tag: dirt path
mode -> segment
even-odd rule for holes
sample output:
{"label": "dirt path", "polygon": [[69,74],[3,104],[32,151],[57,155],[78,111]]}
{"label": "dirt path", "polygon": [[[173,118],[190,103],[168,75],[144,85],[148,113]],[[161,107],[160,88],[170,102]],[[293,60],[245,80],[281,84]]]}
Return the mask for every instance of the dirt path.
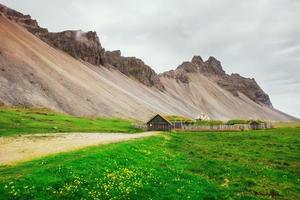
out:
{"label": "dirt path", "polygon": [[44,156],[52,154],[61,152],[65,152],[82,148],[95,145],[112,143],[134,139],[152,136],[157,134],[160,132],[146,132],[142,133],[136,134],[112,133],[68,133],[46,134],[27,135],[15,137],[0,137],[0,165],[5,165],[14,164],[21,161],[25,161]]}

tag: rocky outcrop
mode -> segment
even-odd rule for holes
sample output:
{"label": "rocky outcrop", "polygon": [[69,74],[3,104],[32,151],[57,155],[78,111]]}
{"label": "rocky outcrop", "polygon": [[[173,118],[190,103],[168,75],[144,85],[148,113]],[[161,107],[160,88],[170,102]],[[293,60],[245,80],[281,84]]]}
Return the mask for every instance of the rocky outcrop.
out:
{"label": "rocky outcrop", "polygon": [[94,65],[103,65],[107,67],[113,67],[128,76],[150,87],[155,87],[162,91],[164,88],[158,76],[153,69],[145,64],[142,60],[134,57],[125,57],[121,56],[121,51],[106,51],[102,47],[96,32],[83,32],[79,30],[77,31],[66,31],[54,33],[50,32],[46,29],[39,26],[36,20],[32,19],[30,15],[25,15],[0,4],[0,12],[9,19],[16,22],[48,44],[67,53],[73,57],[90,63]]}
{"label": "rocky outcrop", "polygon": [[6,7],[0,4],[0,14],[19,24],[48,44],[67,53],[73,57],[90,63],[94,65],[103,65],[107,67],[113,67],[128,76],[142,83],[147,86],[157,88],[160,90],[164,90],[164,86],[160,80],[160,76],[172,78],[181,83],[188,84],[190,80],[188,74],[193,73],[199,73],[207,77],[215,82],[220,86],[230,92],[237,97],[241,93],[245,95],[257,103],[266,105],[272,107],[269,97],[259,86],[254,79],[245,78],[237,74],[228,75],[222,68],[220,61],[213,57],[209,57],[207,61],[205,61],[199,56],[194,56],[190,62],[184,62],[174,70],[173,70],[157,75],[154,70],[140,59],[133,57],[125,57],[121,55],[121,51],[106,51],[102,47],[96,32],[66,31],[55,33],[50,32],[46,29],[39,26],[36,20],[32,19],[30,15],[24,15],[21,13]]}
{"label": "rocky outcrop", "polygon": [[142,60],[134,57],[125,57],[121,55],[121,50],[116,50],[118,51],[111,51],[113,52],[107,51],[105,52],[105,56],[104,65],[110,67],[108,66],[112,66],[114,67],[124,74],[132,78],[137,80],[145,85],[150,87],[154,87],[160,90],[163,90],[164,88],[158,76],[154,70],[149,66],[145,64]]}
{"label": "rocky outcrop", "polygon": [[32,19],[30,15],[25,15],[21,13],[7,7],[1,4],[0,5],[0,14],[5,16],[9,19],[16,22],[21,25],[25,27],[28,27],[35,28],[39,27],[37,21]]}
{"label": "rocky outcrop", "polygon": [[183,62],[182,64],[178,66],[176,70],[171,70],[160,74],[160,76],[177,79],[176,80],[177,82],[181,82],[187,84],[189,83],[188,73],[200,73],[210,77],[216,77],[225,75],[225,73],[222,68],[221,63],[213,57],[211,57],[206,61],[204,62],[200,56],[194,56],[190,62],[188,61]]}
{"label": "rocky outcrop", "polygon": [[76,31],[65,31],[57,33],[49,33],[40,37],[44,41],[52,46],[62,50],[66,52],[73,57],[81,59],[94,65],[99,65],[103,64],[105,50],[101,46],[99,39],[96,32],[91,31],[87,32],[83,32],[80,30]]}
{"label": "rocky outcrop", "polygon": [[188,84],[189,82],[189,78],[187,74],[187,72],[185,72],[185,71],[181,69],[176,69],[178,70],[171,70],[163,73],[158,76],[165,77],[166,77],[170,79],[175,79],[177,83],[178,83],[182,82],[180,83]]}
{"label": "rocky outcrop", "polygon": [[227,90],[231,92],[233,95],[238,96],[238,92],[242,93],[257,103],[265,105],[272,107],[272,104],[269,97],[260,87],[257,83],[254,78],[247,78],[243,77],[238,74],[233,74],[229,75],[226,75],[218,78],[217,81],[218,85]]}
{"label": "rocky outcrop", "polygon": [[73,57],[88,62],[92,64],[97,65],[103,64],[104,49],[102,47],[98,37],[96,33],[91,31],[86,33],[79,30],[77,31],[66,31],[54,33],[50,32],[46,29],[39,26],[36,20],[32,19],[30,15],[24,15],[21,13],[0,4],[0,12],[9,19],[16,22],[25,28],[30,32],[35,35],[48,44],[63,51],[64,51]]}
{"label": "rocky outcrop", "polygon": [[272,105],[268,95],[262,90],[254,79],[246,78],[243,77],[238,74],[234,74],[228,75],[223,69],[220,61],[213,57],[209,57],[207,61],[204,62],[200,56],[194,56],[190,62],[184,62],[179,66],[178,66],[176,70],[173,70],[160,74],[160,76],[176,79],[177,82],[181,82],[185,84],[189,84],[189,80],[188,73],[199,73],[207,77],[215,82],[220,86],[230,92],[235,96],[238,96],[240,92],[245,95],[257,103],[265,105],[272,107]]}

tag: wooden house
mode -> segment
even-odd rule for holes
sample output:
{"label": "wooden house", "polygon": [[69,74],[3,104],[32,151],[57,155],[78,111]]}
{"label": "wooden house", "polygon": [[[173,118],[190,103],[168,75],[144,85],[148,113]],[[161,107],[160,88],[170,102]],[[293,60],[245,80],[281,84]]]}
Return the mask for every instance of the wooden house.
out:
{"label": "wooden house", "polygon": [[252,120],[249,124],[251,129],[254,130],[262,129],[261,128],[262,124],[258,121]]}
{"label": "wooden house", "polygon": [[147,124],[147,127],[149,131],[170,131],[172,129],[172,125],[171,122],[162,116],[158,114],[156,115],[149,120],[146,124]]}

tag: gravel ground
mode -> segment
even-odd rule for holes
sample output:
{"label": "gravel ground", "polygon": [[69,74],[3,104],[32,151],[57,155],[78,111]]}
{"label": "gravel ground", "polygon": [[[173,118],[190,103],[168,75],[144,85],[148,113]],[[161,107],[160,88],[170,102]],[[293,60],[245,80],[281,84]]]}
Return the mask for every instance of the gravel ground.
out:
{"label": "gravel ground", "polygon": [[158,134],[158,132],[145,132],[137,134],[113,133],[67,133],[45,134],[26,135],[15,137],[0,137],[0,165],[8,165],[15,164],[18,162],[31,160],[37,158],[44,156],[61,152],[65,152],[74,150],[82,148],[89,146],[112,143],[134,139],[152,136]]}

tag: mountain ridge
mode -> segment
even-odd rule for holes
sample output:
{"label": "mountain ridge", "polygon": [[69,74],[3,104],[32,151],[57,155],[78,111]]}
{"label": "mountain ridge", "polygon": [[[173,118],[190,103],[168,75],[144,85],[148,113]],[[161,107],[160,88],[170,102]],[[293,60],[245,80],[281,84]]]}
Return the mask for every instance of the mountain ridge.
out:
{"label": "mountain ridge", "polygon": [[[151,67],[147,65],[141,60],[134,57],[124,57],[120,54],[116,54],[110,51],[105,51],[101,44],[98,36],[96,32],[92,31],[84,32],[80,30],[70,30],[59,32],[49,32],[48,29],[40,27],[36,20],[32,19],[30,15],[24,15],[19,12],[0,4],[0,12],[4,15],[9,19],[16,22],[25,28],[30,32],[51,46],[59,49],[66,52],[73,57],[90,63],[97,66],[102,65],[108,67],[114,67],[123,73],[132,77],[144,84],[151,87],[153,86],[163,91],[163,87],[155,71]],[[141,77],[142,74],[145,77]],[[135,69],[131,69],[135,67]]]}
{"label": "mountain ridge", "polygon": [[[217,78],[221,75],[228,78],[228,82],[233,81],[231,77],[240,79],[240,75],[226,75],[219,61],[211,56],[205,63],[200,56],[193,57],[192,61],[188,62],[175,70],[183,71],[182,76],[186,78],[186,81],[177,80],[167,73],[158,74],[141,60],[134,57],[122,57],[120,51],[111,52],[104,50],[95,32],[81,33],[77,35],[77,31],[70,31],[60,32],[62,38],[53,37],[63,44],[60,48],[50,44],[42,39],[42,34],[46,29],[39,31],[30,31],[24,27],[24,23],[30,26],[32,30],[36,27],[37,22],[26,15],[24,20],[20,15],[0,7],[1,19],[0,39],[1,43],[0,52],[0,100],[1,104],[46,107],[72,114],[83,116],[107,116],[128,117],[145,120],[155,113],[173,114],[186,116],[195,118],[200,112],[204,112],[214,119],[250,118],[255,119],[264,119],[282,121],[296,120],[297,119],[277,111],[270,106],[264,103],[264,99],[255,101],[238,89],[235,95],[219,83]],[[65,38],[82,40],[80,46],[71,46]],[[248,85],[255,85],[251,79],[245,80],[252,82]],[[71,53],[74,49],[79,48],[73,55]],[[139,69],[145,65],[145,71]],[[94,59],[94,52],[99,56]],[[90,47],[92,51],[84,51]],[[14,19],[14,14],[20,17]],[[71,47],[65,50],[64,46]],[[229,87],[231,83],[225,82]],[[100,46],[94,44],[99,42]],[[11,14],[2,14],[7,12]]]}
{"label": "mountain ridge", "polygon": [[[6,7],[0,4],[0,11],[10,19],[21,25],[45,42],[54,47],[62,50],[66,52],[74,58],[81,59],[94,65],[102,65],[108,67],[114,67],[126,75],[131,77],[148,86],[157,88],[164,91],[164,87],[161,82],[158,74],[149,66],[145,64],[142,60],[134,57],[123,57],[120,50],[112,51],[106,51],[102,46],[96,32],[90,31],[85,33],[80,30],[72,31],[66,31],[54,33],[50,32],[46,29],[39,26],[37,21],[32,19],[30,15],[24,15],[12,9]],[[259,86],[254,79],[245,78],[237,74],[227,75],[221,66],[221,62],[212,56],[209,57],[207,61],[204,62],[200,56],[194,56],[191,62],[184,62],[178,66],[176,70],[162,73],[162,76],[172,77],[181,82],[187,83],[188,79],[184,72],[191,73],[201,73],[213,80],[222,87],[231,92],[233,95],[238,96],[238,91],[244,94],[254,101],[272,107],[272,104],[268,96]]]}
{"label": "mountain ridge", "polygon": [[199,56],[194,56],[191,61],[185,61],[174,70],[171,70],[160,74],[160,76],[163,76],[177,79],[175,80],[183,83],[187,83],[189,82],[187,74],[190,73],[199,73],[204,75],[215,82],[220,86],[230,92],[235,96],[239,96],[239,92],[247,96],[254,101],[268,106],[273,107],[269,97],[260,87],[257,83],[254,78],[247,78],[243,77],[236,73],[229,75],[224,71],[220,61],[215,58],[211,56],[205,61]]}

